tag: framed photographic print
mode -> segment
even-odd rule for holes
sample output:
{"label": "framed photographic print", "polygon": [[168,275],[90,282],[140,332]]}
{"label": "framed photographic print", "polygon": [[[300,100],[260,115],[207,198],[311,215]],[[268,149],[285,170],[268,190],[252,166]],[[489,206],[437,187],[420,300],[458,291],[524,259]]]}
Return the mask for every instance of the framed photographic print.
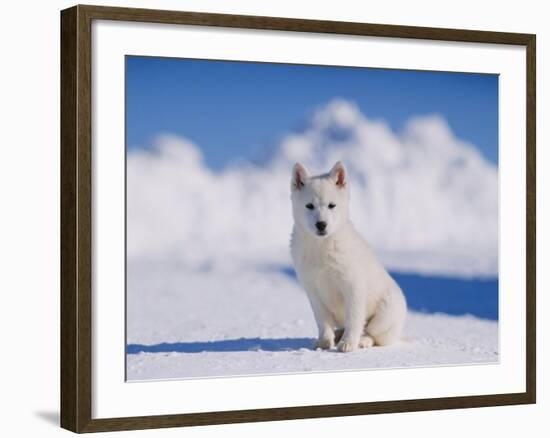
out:
{"label": "framed photographic print", "polygon": [[535,403],[535,35],[526,34],[89,6],[76,6],[61,12],[61,426],[75,433]]}

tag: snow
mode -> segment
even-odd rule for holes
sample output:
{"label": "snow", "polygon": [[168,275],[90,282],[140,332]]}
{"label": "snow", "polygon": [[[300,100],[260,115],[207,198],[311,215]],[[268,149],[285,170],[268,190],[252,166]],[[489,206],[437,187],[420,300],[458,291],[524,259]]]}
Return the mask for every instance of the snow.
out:
{"label": "snow", "polygon": [[[337,98],[315,112],[305,129],[285,135],[262,163],[239,162],[215,172],[204,163],[199,146],[186,139],[169,135],[159,136],[149,148],[132,150],[127,155],[127,379],[138,380],[200,377],[482,363],[498,361],[498,322],[478,317],[498,318],[498,169],[484,158],[475,147],[457,138],[441,116],[429,115],[410,119],[401,132],[394,132],[384,121],[366,118],[354,103]],[[410,312],[403,341],[398,345],[368,349],[347,354],[312,349],[317,330],[307,298],[293,276],[288,245],[292,224],[290,197],[290,172],[295,161],[301,161],[313,172],[327,172],[338,159],[347,165],[351,190],[351,217],[357,228],[365,236],[388,269],[415,275],[408,293],[419,310],[443,310],[456,315]],[[425,276],[452,277],[454,282],[427,281]],[[474,282],[481,277],[487,280],[483,285]],[[485,308],[473,310],[481,302]]]}
{"label": "snow", "polygon": [[127,380],[140,380],[308,372],[400,367],[489,363],[498,361],[498,322],[468,316],[453,316],[442,314],[409,313],[403,341],[399,344],[386,347],[376,347],[347,354],[312,349],[316,332],[315,323],[306,296],[294,279],[279,270],[263,271],[237,271],[233,270],[200,272],[186,271],[175,266],[147,265],[153,269],[144,270],[143,266],[131,265],[129,273],[128,317]]}
{"label": "snow", "polygon": [[186,139],[169,135],[160,135],[149,148],[128,152],[127,165],[128,258],[151,258],[175,261],[198,270],[206,265],[231,263],[246,266],[258,263],[290,264],[288,243],[292,222],[289,197],[290,174],[294,161],[300,161],[314,173],[327,172],[338,159],[347,166],[351,186],[351,217],[356,226],[374,247],[388,268],[417,273],[462,276],[497,276],[498,270],[498,168],[485,159],[474,146],[456,138],[445,120],[437,114],[411,118],[401,132],[394,132],[384,121],[368,119],[353,102],[337,99],[317,110],[303,131],[287,134],[277,143],[269,157],[262,163],[239,162],[219,171],[212,171],[203,161],[199,146]]}

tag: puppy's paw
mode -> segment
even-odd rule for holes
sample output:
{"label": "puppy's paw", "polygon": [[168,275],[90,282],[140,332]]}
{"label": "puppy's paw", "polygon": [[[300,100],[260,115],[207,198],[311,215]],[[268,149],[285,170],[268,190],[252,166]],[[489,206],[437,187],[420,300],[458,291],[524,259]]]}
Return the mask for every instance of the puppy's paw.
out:
{"label": "puppy's paw", "polygon": [[317,349],[321,349],[325,350],[333,348],[335,344],[333,338],[318,338],[315,344],[315,348]]}
{"label": "puppy's paw", "polygon": [[337,349],[338,347],[338,351],[343,352],[351,352],[356,350],[358,346],[356,342],[350,341],[351,340],[342,339],[338,344]]}
{"label": "puppy's paw", "polygon": [[364,335],[360,338],[359,343],[359,348],[369,348],[373,346],[374,346],[374,341],[372,337],[367,335]]}

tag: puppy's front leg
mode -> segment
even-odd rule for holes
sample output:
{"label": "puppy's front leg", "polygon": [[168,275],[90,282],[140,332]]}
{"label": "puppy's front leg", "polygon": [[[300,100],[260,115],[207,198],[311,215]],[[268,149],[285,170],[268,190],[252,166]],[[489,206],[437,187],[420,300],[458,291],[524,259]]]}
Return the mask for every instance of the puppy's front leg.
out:
{"label": "puppy's front leg", "polygon": [[333,318],[322,301],[319,298],[314,290],[306,289],[318,328],[318,338],[315,344],[315,348],[328,349],[334,347],[335,343],[334,322]]}
{"label": "puppy's front leg", "polygon": [[355,288],[351,288],[344,293],[345,307],[345,330],[341,340],[338,344],[338,350],[342,352],[348,352],[356,350],[358,348],[360,339],[363,332],[366,321],[367,306],[366,305],[366,295]]}

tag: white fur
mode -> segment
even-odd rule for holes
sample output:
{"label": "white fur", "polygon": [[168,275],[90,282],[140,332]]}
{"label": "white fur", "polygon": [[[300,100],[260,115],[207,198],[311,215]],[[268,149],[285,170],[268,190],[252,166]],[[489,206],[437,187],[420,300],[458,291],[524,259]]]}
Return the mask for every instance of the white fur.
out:
{"label": "white fur", "polygon": [[[317,348],[330,349],[336,344],[339,350],[345,352],[374,345],[389,345],[400,338],[407,312],[406,302],[402,291],[378,260],[369,245],[355,229],[349,219],[349,184],[344,166],[339,161],[329,173],[311,177],[304,166],[298,163],[293,168],[291,185],[294,226],[291,242],[291,251],[298,278],[306,291],[318,326]],[[317,222],[326,222],[325,234],[321,235],[316,226]]]}

